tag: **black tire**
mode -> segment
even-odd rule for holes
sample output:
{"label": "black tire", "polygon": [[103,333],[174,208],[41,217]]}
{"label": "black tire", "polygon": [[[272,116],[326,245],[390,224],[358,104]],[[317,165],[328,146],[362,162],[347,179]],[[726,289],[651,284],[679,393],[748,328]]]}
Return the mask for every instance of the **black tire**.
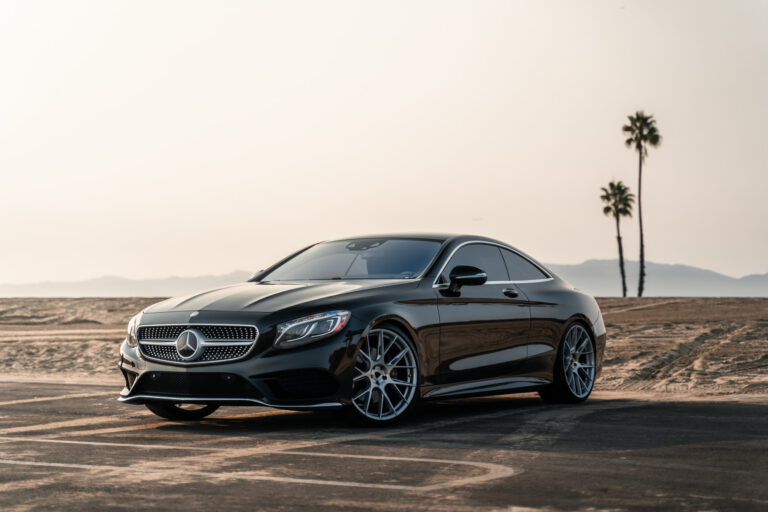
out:
{"label": "black tire", "polygon": [[[388,324],[377,325],[371,332],[372,333],[379,330],[383,330],[391,332],[397,335],[410,349],[415,368],[411,371],[415,372],[415,387],[409,403],[394,417],[383,419],[374,419],[367,416],[353,404],[345,408],[349,420],[354,424],[359,426],[376,427],[382,427],[391,425],[401,420],[412,412],[416,408],[419,401],[419,387],[421,383],[421,376],[419,358],[414,344],[409,335],[396,325]],[[355,393],[353,384],[353,396]]]}
{"label": "black tire", "polygon": [[591,394],[594,387],[595,377],[594,370],[592,373],[592,377],[587,393],[579,395],[572,390],[567,381],[565,368],[566,338],[573,328],[578,328],[588,337],[593,355],[595,352],[595,345],[594,340],[591,334],[584,324],[580,322],[572,322],[565,330],[562,338],[560,342],[553,369],[553,382],[548,386],[537,391],[542,399],[548,403],[571,403],[571,404],[584,402]]}
{"label": "black tire", "polygon": [[220,407],[217,405],[206,405],[191,409],[182,408],[180,403],[151,402],[144,405],[156,415],[163,418],[176,421],[196,421],[204,418],[216,411]]}

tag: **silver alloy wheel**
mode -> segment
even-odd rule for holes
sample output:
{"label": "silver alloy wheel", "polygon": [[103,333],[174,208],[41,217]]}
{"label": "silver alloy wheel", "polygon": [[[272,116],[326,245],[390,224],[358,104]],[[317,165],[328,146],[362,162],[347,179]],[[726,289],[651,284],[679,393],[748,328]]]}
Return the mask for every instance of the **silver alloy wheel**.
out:
{"label": "silver alloy wheel", "polygon": [[409,343],[397,333],[388,329],[372,329],[362,343],[356,363],[353,383],[352,402],[357,411],[369,419],[376,421],[387,421],[395,418],[404,412],[414,399],[418,381],[418,375],[415,355]]}
{"label": "silver alloy wheel", "polygon": [[571,327],[564,338],[563,359],[565,378],[571,393],[578,398],[584,398],[589,394],[593,386],[595,377],[595,355],[593,346],[590,336],[583,326],[576,324]]}

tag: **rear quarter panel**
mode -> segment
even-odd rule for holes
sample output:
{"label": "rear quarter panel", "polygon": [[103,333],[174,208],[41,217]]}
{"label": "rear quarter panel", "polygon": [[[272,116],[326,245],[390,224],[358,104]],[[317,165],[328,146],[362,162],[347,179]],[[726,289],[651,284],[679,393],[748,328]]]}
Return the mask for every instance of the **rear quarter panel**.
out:
{"label": "rear quarter panel", "polygon": [[596,347],[596,373],[600,372],[605,347],[606,331],[598,305],[592,296],[574,288],[555,276],[553,280],[540,283],[519,283],[519,288],[525,293],[531,304],[531,325],[529,337],[529,355],[541,351],[541,355],[533,355],[530,361],[533,376],[551,379],[558,347],[566,329],[573,321],[581,321],[591,330]]}

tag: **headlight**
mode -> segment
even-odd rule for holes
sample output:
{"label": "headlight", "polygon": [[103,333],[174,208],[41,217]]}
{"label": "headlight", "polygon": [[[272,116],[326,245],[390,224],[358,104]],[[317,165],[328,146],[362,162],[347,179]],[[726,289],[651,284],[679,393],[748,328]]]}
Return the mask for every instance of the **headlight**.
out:
{"label": "headlight", "polygon": [[132,347],[136,347],[138,343],[136,335],[139,322],[140,321],[141,313],[135,316],[129,321],[127,331],[128,335],[127,338],[127,342],[128,346]]}
{"label": "headlight", "polygon": [[350,316],[350,311],[332,311],[330,312],[308,316],[278,325],[276,337],[274,344],[275,348],[289,348],[306,344],[338,332],[346,325]]}

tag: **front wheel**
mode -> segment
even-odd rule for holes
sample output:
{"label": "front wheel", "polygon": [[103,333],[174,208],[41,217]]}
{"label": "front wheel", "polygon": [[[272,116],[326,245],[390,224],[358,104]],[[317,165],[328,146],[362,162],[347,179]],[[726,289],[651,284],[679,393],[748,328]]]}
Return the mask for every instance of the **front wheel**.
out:
{"label": "front wheel", "polygon": [[367,425],[386,425],[400,419],[412,409],[417,399],[419,376],[418,360],[414,346],[406,334],[393,326],[388,326],[370,330],[367,336],[361,343],[354,370],[352,393],[352,405],[349,409],[354,419]]}
{"label": "front wheel", "polygon": [[566,331],[557,353],[554,368],[552,384],[539,391],[541,398],[550,403],[577,403],[585,401],[591,393],[595,379],[595,350],[594,343],[587,329],[581,323],[572,323]]}
{"label": "front wheel", "polygon": [[194,404],[172,403],[153,402],[144,404],[148,409],[158,416],[175,421],[193,421],[202,419],[216,411],[220,407],[217,405],[200,405]]}

